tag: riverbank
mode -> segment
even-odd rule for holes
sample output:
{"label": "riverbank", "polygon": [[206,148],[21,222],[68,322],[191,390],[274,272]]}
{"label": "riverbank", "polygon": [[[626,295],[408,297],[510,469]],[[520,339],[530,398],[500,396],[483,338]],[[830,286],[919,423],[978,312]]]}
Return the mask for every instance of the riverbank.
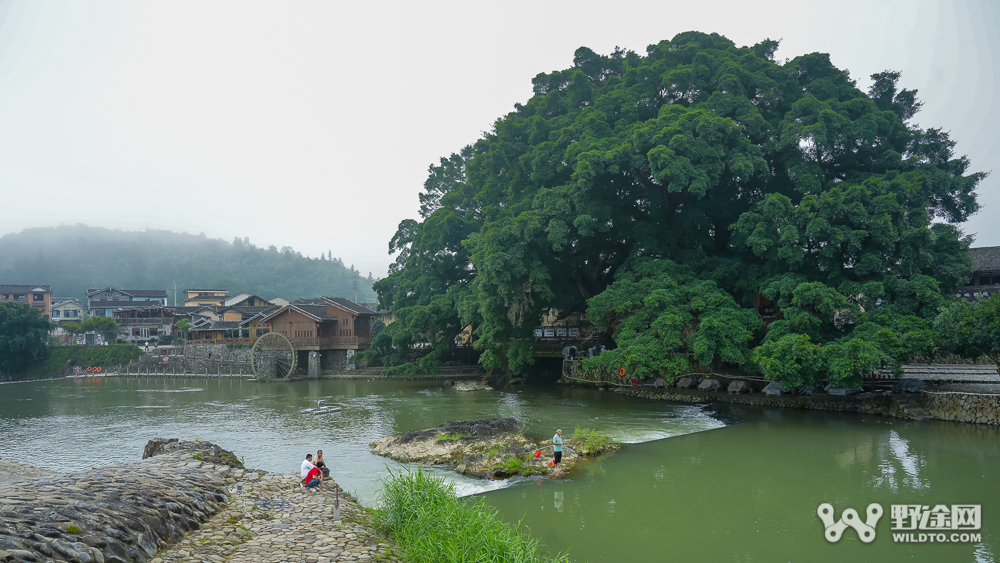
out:
{"label": "riverbank", "polygon": [[889,392],[865,393],[844,396],[826,395],[792,395],[770,396],[759,393],[728,394],[725,390],[715,391],[688,389],[658,388],[645,386],[621,386],[612,390],[622,395],[646,399],[699,404],[724,403],[783,408],[873,414],[894,418],[924,421],[935,420],[1000,426],[1000,394],[922,390],[916,393],[893,393]]}
{"label": "riverbank", "polygon": [[[233,454],[206,442],[183,443],[177,449],[139,461],[62,474],[5,460],[0,464],[0,561],[47,561],[53,559],[75,563],[104,563],[188,561],[278,562],[295,561],[315,563],[380,560],[397,561],[393,547],[370,527],[368,513],[330,479],[316,493],[299,488],[297,474],[279,474],[244,469]],[[332,518],[339,492],[339,521]]]}

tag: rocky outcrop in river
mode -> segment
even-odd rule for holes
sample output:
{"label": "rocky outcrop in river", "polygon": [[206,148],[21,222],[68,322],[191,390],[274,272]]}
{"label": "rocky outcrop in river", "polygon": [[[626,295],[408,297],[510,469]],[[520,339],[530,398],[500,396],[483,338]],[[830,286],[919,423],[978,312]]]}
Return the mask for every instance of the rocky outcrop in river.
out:
{"label": "rocky outcrop in river", "polygon": [[[449,421],[436,428],[405,433],[401,436],[383,438],[370,443],[371,452],[399,461],[438,464],[455,464],[457,472],[474,477],[499,479],[519,475],[545,475],[554,472],[548,464],[553,458],[553,448],[551,444],[541,446],[525,436],[523,424],[513,418],[492,418],[459,422]],[[590,434],[582,434],[564,438],[562,469],[567,470],[576,465],[582,457],[615,450],[619,447],[606,437]]]}

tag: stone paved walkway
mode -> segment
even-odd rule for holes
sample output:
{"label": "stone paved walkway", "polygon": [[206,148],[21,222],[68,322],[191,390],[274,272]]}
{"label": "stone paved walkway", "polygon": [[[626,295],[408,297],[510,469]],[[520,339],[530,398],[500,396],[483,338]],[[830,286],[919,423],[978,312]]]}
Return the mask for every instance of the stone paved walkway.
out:
{"label": "stone paved walkway", "polygon": [[[300,488],[297,475],[237,471],[228,479],[231,500],[230,509],[217,514],[199,530],[191,532],[180,542],[157,554],[151,563],[200,562],[223,563],[311,563],[397,561],[396,548],[373,530],[369,514],[353,499],[340,492],[340,520],[334,520],[335,484],[330,478],[314,492]],[[243,491],[236,491],[236,484],[242,485]]]}

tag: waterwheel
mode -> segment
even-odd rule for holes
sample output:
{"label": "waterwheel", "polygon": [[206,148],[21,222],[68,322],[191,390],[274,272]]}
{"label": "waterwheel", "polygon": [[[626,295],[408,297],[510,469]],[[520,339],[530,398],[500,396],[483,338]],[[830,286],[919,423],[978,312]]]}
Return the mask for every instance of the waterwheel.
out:
{"label": "waterwheel", "polygon": [[259,337],[251,349],[251,366],[255,377],[259,379],[284,379],[294,372],[296,365],[296,351],[290,339],[283,334],[276,332],[269,332]]}

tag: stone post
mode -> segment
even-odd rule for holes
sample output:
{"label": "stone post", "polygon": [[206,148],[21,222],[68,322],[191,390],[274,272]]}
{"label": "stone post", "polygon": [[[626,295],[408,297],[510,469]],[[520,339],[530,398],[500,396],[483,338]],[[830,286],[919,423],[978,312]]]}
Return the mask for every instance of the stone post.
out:
{"label": "stone post", "polygon": [[320,379],[321,371],[320,353],[316,351],[310,351],[308,355],[308,371],[307,371],[309,379]]}

